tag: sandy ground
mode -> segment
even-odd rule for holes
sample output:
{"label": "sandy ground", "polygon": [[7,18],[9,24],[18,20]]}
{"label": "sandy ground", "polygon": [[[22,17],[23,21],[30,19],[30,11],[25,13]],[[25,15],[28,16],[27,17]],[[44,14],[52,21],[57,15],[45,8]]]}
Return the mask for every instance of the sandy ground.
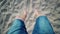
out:
{"label": "sandy ground", "polygon": [[[16,0],[15,2],[14,0],[13,1],[11,0],[10,2],[9,0],[6,0],[6,2],[5,2],[6,4],[3,4],[3,6],[0,6],[1,8],[0,8],[1,11],[0,11],[0,34],[6,34],[6,31],[8,31],[9,27],[11,26],[11,24],[15,18],[15,17],[17,14],[20,13],[20,15],[22,15],[23,11],[24,8],[27,7],[28,10],[27,17],[25,22],[26,27],[29,34],[31,34],[33,30],[34,27],[35,21],[36,20],[36,16],[34,16],[34,11],[33,11],[34,7],[37,7],[40,11],[42,11],[42,13],[47,13],[47,15],[46,15],[48,18],[50,20],[51,24],[56,34],[60,34],[60,7],[59,7],[59,0],[56,5],[56,2],[57,0],[50,0],[50,1],[47,1],[45,2],[44,0],[28,0],[26,1],[26,0]],[[0,3],[2,3],[1,1]],[[32,2],[32,1],[34,1]],[[34,6],[32,7],[32,6]],[[7,3],[6,2],[7,2]],[[2,4],[1,4],[2,5]],[[59,8],[58,7],[59,7]]]}

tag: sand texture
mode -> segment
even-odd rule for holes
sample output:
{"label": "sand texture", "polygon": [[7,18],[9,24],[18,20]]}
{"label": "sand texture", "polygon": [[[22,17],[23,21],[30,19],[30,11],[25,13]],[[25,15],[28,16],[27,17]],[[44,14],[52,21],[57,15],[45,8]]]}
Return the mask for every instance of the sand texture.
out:
{"label": "sand texture", "polygon": [[23,12],[24,8],[27,8],[28,11],[27,16],[25,23],[28,33],[31,34],[34,27],[35,22],[36,18],[36,16],[34,16],[34,10],[33,9],[37,7],[39,9],[37,10],[41,10],[38,12],[47,13],[46,15],[50,21],[53,28],[56,34],[60,34],[60,0],[0,0],[0,34],[6,34],[13,21],[14,20],[16,15],[19,13],[21,16],[22,14],[21,13]]}

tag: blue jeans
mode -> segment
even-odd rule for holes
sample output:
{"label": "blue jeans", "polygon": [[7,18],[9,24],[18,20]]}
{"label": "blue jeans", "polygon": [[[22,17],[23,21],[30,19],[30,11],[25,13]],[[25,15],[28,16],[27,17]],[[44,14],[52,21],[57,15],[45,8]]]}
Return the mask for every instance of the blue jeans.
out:
{"label": "blue jeans", "polygon": [[[47,17],[45,16],[40,16],[36,19],[36,23],[33,30],[32,34],[55,34],[51,25]],[[26,30],[26,28],[24,23],[25,22],[19,19],[16,19],[13,23],[9,30],[7,34],[28,34]]]}

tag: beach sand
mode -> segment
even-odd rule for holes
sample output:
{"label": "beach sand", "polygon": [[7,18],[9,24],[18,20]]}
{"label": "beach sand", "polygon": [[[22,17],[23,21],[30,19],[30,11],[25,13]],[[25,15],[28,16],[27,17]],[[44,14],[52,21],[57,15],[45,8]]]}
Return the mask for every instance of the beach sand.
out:
{"label": "beach sand", "polygon": [[[21,12],[23,12],[23,9],[26,7],[28,9],[27,17],[25,22],[26,27],[29,34],[32,34],[33,29],[35,24],[35,21],[37,17],[36,16],[34,16],[34,11],[33,10],[34,9],[34,7],[37,7],[39,10],[42,11],[43,13],[46,13],[47,12],[46,16],[48,17],[49,20],[50,20],[51,24],[56,34],[60,34],[60,0],[58,1],[58,0],[28,0],[26,1],[26,0],[17,0],[15,1],[15,0],[6,0],[2,2],[2,1],[0,3],[2,4],[0,5],[1,8],[0,8],[1,11],[0,11],[0,34],[6,34],[6,33],[14,20],[15,19],[15,17],[18,13],[20,13],[20,15],[22,15]],[[3,3],[4,2],[4,3]],[[32,11],[33,11],[33,12]]]}

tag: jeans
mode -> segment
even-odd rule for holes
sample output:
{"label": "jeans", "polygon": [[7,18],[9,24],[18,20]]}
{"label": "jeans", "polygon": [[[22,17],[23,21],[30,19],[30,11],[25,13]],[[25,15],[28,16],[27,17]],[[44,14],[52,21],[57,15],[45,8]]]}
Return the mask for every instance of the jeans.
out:
{"label": "jeans", "polygon": [[[32,34],[55,34],[51,25],[50,22],[46,16],[40,16],[36,19],[36,23],[33,30]],[[26,28],[24,22],[25,21],[19,20],[21,19],[16,19],[13,23],[11,27],[9,29],[7,34],[28,34],[28,31],[27,33]]]}

